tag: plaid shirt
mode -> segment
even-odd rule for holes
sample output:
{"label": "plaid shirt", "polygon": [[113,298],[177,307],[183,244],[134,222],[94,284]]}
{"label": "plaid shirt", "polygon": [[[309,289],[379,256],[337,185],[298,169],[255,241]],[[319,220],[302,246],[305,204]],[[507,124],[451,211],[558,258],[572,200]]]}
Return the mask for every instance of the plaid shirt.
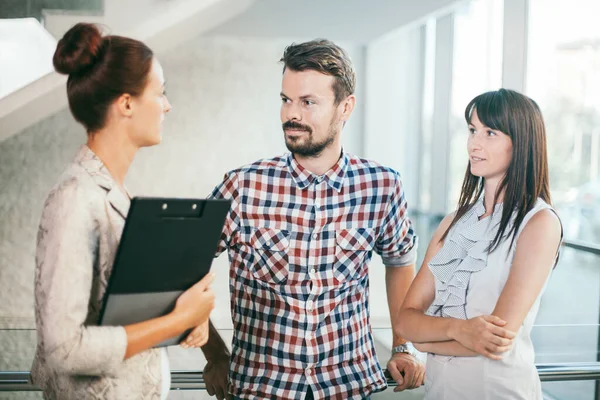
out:
{"label": "plaid shirt", "polygon": [[232,199],[232,208],[227,218],[217,254],[229,250],[231,303],[234,332],[229,392],[242,398],[302,398],[310,385],[316,398],[338,399],[361,398],[386,388],[386,380],[376,358],[370,326],[368,298],[369,291],[368,266],[373,250],[381,255],[386,266],[404,266],[416,262],[416,237],[407,214],[407,206],[398,172],[344,153],[337,164],[322,176],[315,176],[298,164],[291,154],[258,162],[228,173],[210,197]]}

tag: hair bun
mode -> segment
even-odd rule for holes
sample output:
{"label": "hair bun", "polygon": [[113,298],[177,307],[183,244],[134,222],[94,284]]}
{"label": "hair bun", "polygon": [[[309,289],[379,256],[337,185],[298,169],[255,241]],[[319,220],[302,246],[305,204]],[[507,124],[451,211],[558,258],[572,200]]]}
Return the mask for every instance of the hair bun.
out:
{"label": "hair bun", "polygon": [[65,34],[59,41],[53,57],[53,64],[56,71],[63,74],[76,74],[89,68],[97,61],[102,43],[102,35],[100,30],[96,25],[87,23],[78,23],[70,29]]}

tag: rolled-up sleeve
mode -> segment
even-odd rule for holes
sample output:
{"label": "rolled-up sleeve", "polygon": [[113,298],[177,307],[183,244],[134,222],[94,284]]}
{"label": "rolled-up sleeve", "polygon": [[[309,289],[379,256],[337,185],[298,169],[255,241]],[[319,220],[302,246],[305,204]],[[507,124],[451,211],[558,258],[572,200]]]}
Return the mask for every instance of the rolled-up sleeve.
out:
{"label": "rolled-up sleeve", "polygon": [[375,245],[375,250],[382,258],[384,264],[388,267],[399,267],[411,265],[416,263],[418,238],[415,234],[412,223],[408,216],[408,206],[405,197],[400,177],[398,173],[394,173],[394,185],[388,201],[387,209],[381,229]]}
{"label": "rolled-up sleeve", "polygon": [[92,286],[93,270],[97,263],[98,241],[100,228],[91,211],[92,204],[87,200],[85,192],[76,181],[70,181],[57,188],[50,194],[43,211],[38,234],[36,258],[36,275],[35,290],[38,332],[48,367],[60,373],[76,375],[113,376],[123,362],[127,346],[127,337],[124,327],[109,327],[86,325]]}

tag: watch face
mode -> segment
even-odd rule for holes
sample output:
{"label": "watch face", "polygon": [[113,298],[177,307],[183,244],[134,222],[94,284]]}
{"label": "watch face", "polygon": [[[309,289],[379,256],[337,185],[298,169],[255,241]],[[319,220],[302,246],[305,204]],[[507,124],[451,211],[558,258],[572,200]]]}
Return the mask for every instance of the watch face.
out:
{"label": "watch face", "polygon": [[407,345],[406,344],[402,344],[393,348],[393,353],[409,353],[409,350]]}

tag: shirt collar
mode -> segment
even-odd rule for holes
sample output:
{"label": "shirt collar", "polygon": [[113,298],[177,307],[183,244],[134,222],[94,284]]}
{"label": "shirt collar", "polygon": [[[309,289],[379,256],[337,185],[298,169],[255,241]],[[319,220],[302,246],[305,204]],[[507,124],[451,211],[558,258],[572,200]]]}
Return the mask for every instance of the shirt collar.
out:
{"label": "shirt collar", "polygon": [[[476,216],[479,218],[485,214],[486,210],[484,200],[484,194],[482,193],[478,200],[476,202],[473,208]],[[494,205],[494,209],[492,213],[492,217],[495,218],[502,215],[503,205],[503,203],[498,203]]]}
{"label": "shirt collar", "polygon": [[125,218],[126,218],[130,204],[131,194],[125,189],[126,194],[120,189],[104,164],[90,148],[86,145],[82,145],[75,158],[75,162],[83,167],[93,179],[95,183],[107,191],[107,198],[110,204]]}
{"label": "shirt collar", "polygon": [[87,145],[82,145],[79,150],[75,158],[75,162],[83,167],[90,175],[95,182],[100,186],[109,191],[113,189],[116,185],[116,183],[109,172],[105,165]]}
{"label": "shirt collar", "polygon": [[348,154],[343,151],[337,163],[323,175],[319,176],[312,173],[300,165],[295,159],[292,153],[287,153],[287,162],[288,168],[296,184],[300,189],[304,189],[309,186],[312,182],[316,180],[319,182],[324,179],[329,186],[338,192],[341,191],[348,167],[349,163],[349,159]]}

